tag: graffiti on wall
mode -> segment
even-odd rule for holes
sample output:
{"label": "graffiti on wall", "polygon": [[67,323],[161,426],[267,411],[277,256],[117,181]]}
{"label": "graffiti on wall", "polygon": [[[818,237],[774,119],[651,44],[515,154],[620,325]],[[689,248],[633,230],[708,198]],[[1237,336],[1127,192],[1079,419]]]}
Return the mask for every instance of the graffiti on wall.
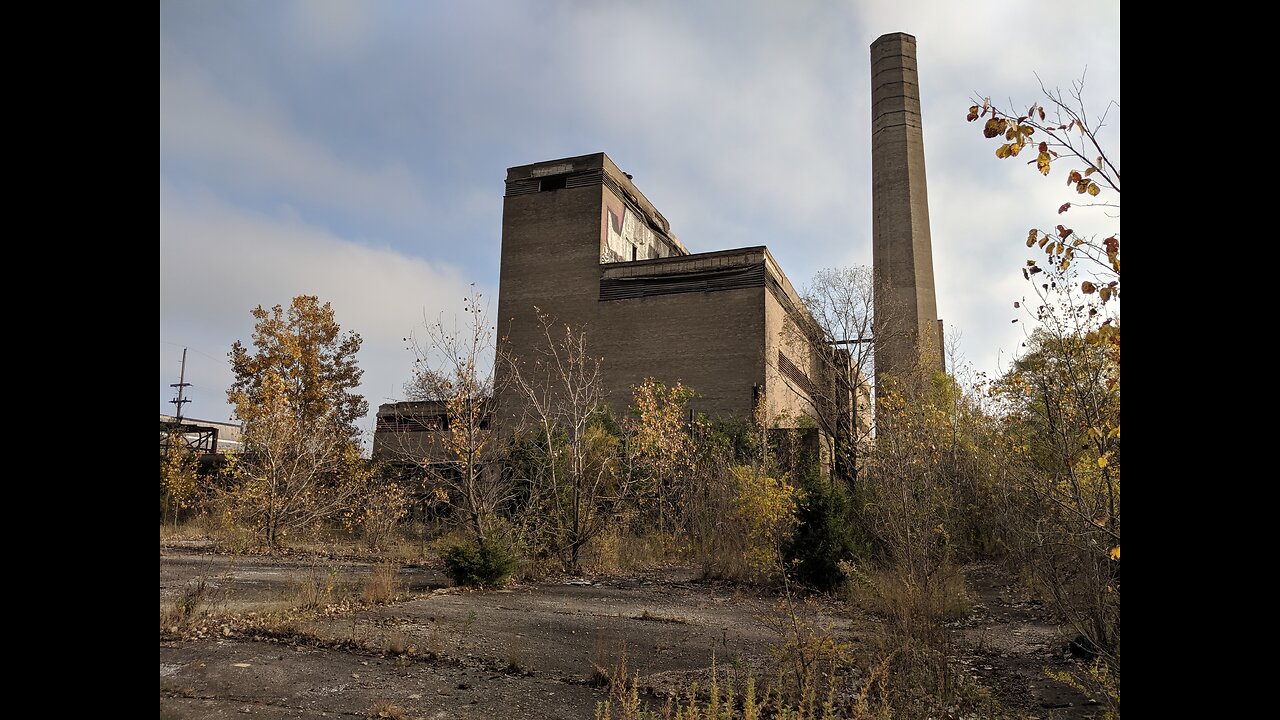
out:
{"label": "graffiti on wall", "polygon": [[665,257],[671,254],[671,250],[661,237],[650,228],[642,217],[625,204],[610,197],[604,204],[604,213],[600,263],[608,263]]}

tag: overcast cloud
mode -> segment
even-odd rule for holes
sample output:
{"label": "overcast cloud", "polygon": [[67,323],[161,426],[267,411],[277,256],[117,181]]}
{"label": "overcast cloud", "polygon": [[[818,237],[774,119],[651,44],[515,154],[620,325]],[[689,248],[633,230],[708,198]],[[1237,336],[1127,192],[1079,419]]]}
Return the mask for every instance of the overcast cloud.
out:
{"label": "overcast cloud", "polygon": [[[496,297],[503,179],[509,166],[604,150],[630,174],[693,252],[767,244],[798,289],[821,267],[870,263],[869,44],[882,33],[904,31],[917,36],[939,312],[975,368],[995,373],[1016,352],[1023,333],[1011,304],[1028,292],[1019,270],[1028,255],[1020,240],[1030,227],[1055,224],[1054,209],[1068,197],[1061,171],[1044,180],[1020,162],[1001,162],[964,113],[975,92],[1026,106],[1038,98],[1039,82],[1066,87],[1088,67],[1086,98],[1094,112],[1119,99],[1119,3],[1114,0],[1032,4],[928,2],[485,2],[193,2],[161,2],[160,61],[160,364],[161,412],[168,412],[182,347],[189,347],[188,380],[195,385],[189,416],[211,419],[229,418],[227,351],[236,338],[249,338],[254,305],[287,304],[296,293],[315,294],[333,303],[340,323],[364,336],[365,392],[372,406],[398,397],[412,359],[401,340],[427,317],[458,311],[469,282]],[[1111,109],[1107,138],[1118,157],[1119,110]]]}

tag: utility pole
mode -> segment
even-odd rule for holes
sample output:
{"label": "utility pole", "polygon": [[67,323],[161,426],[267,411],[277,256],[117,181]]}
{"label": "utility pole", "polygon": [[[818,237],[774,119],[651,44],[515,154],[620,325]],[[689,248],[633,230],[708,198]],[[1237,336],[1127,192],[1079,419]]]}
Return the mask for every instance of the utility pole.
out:
{"label": "utility pole", "polygon": [[177,397],[169,401],[176,406],[176,423],[181,425],[182,419],[183,405],[192,401],[188,398],[184,398],[184,389],[192,385],[185,382],[185,365],[187,348],[184,348],[180,373],[180,382],[176,384],[170,384],[170,387],[177,387]]}

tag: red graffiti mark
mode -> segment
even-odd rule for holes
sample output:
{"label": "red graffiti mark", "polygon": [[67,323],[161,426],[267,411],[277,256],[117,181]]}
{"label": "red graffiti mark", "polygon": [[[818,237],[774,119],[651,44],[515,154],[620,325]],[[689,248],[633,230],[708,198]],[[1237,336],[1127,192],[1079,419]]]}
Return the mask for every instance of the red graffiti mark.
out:
{"label": "red graffiti mark", "polygon": [[605,210],[608,224],[612,227],[613,232],[620,235],[622,233],[623,221],[625,210],[625,205],[619,211],[611,207],[606,203]]}

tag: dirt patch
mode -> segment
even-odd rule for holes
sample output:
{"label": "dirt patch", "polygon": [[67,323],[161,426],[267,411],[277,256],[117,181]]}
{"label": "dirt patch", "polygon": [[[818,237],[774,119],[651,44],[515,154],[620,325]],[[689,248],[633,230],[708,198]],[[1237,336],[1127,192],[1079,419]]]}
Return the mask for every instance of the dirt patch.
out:
{"label": "dirt patch", "polygon": [[1020,713],[1018,717],[1060,720],[1102,717],[1103,712],[1096,702],[1070,687],[1050,678],[1048,672],[1077,668],[1066,648],[1067,639],[1074,635],[1056,623],[1048,607],[997,569],[986,565],[975,565],[965,568],[967,583],[975,599],[970,617],[956,625],[959,653],[956,661],[965,666],[972,677],[985,686],[1009,709]]}

